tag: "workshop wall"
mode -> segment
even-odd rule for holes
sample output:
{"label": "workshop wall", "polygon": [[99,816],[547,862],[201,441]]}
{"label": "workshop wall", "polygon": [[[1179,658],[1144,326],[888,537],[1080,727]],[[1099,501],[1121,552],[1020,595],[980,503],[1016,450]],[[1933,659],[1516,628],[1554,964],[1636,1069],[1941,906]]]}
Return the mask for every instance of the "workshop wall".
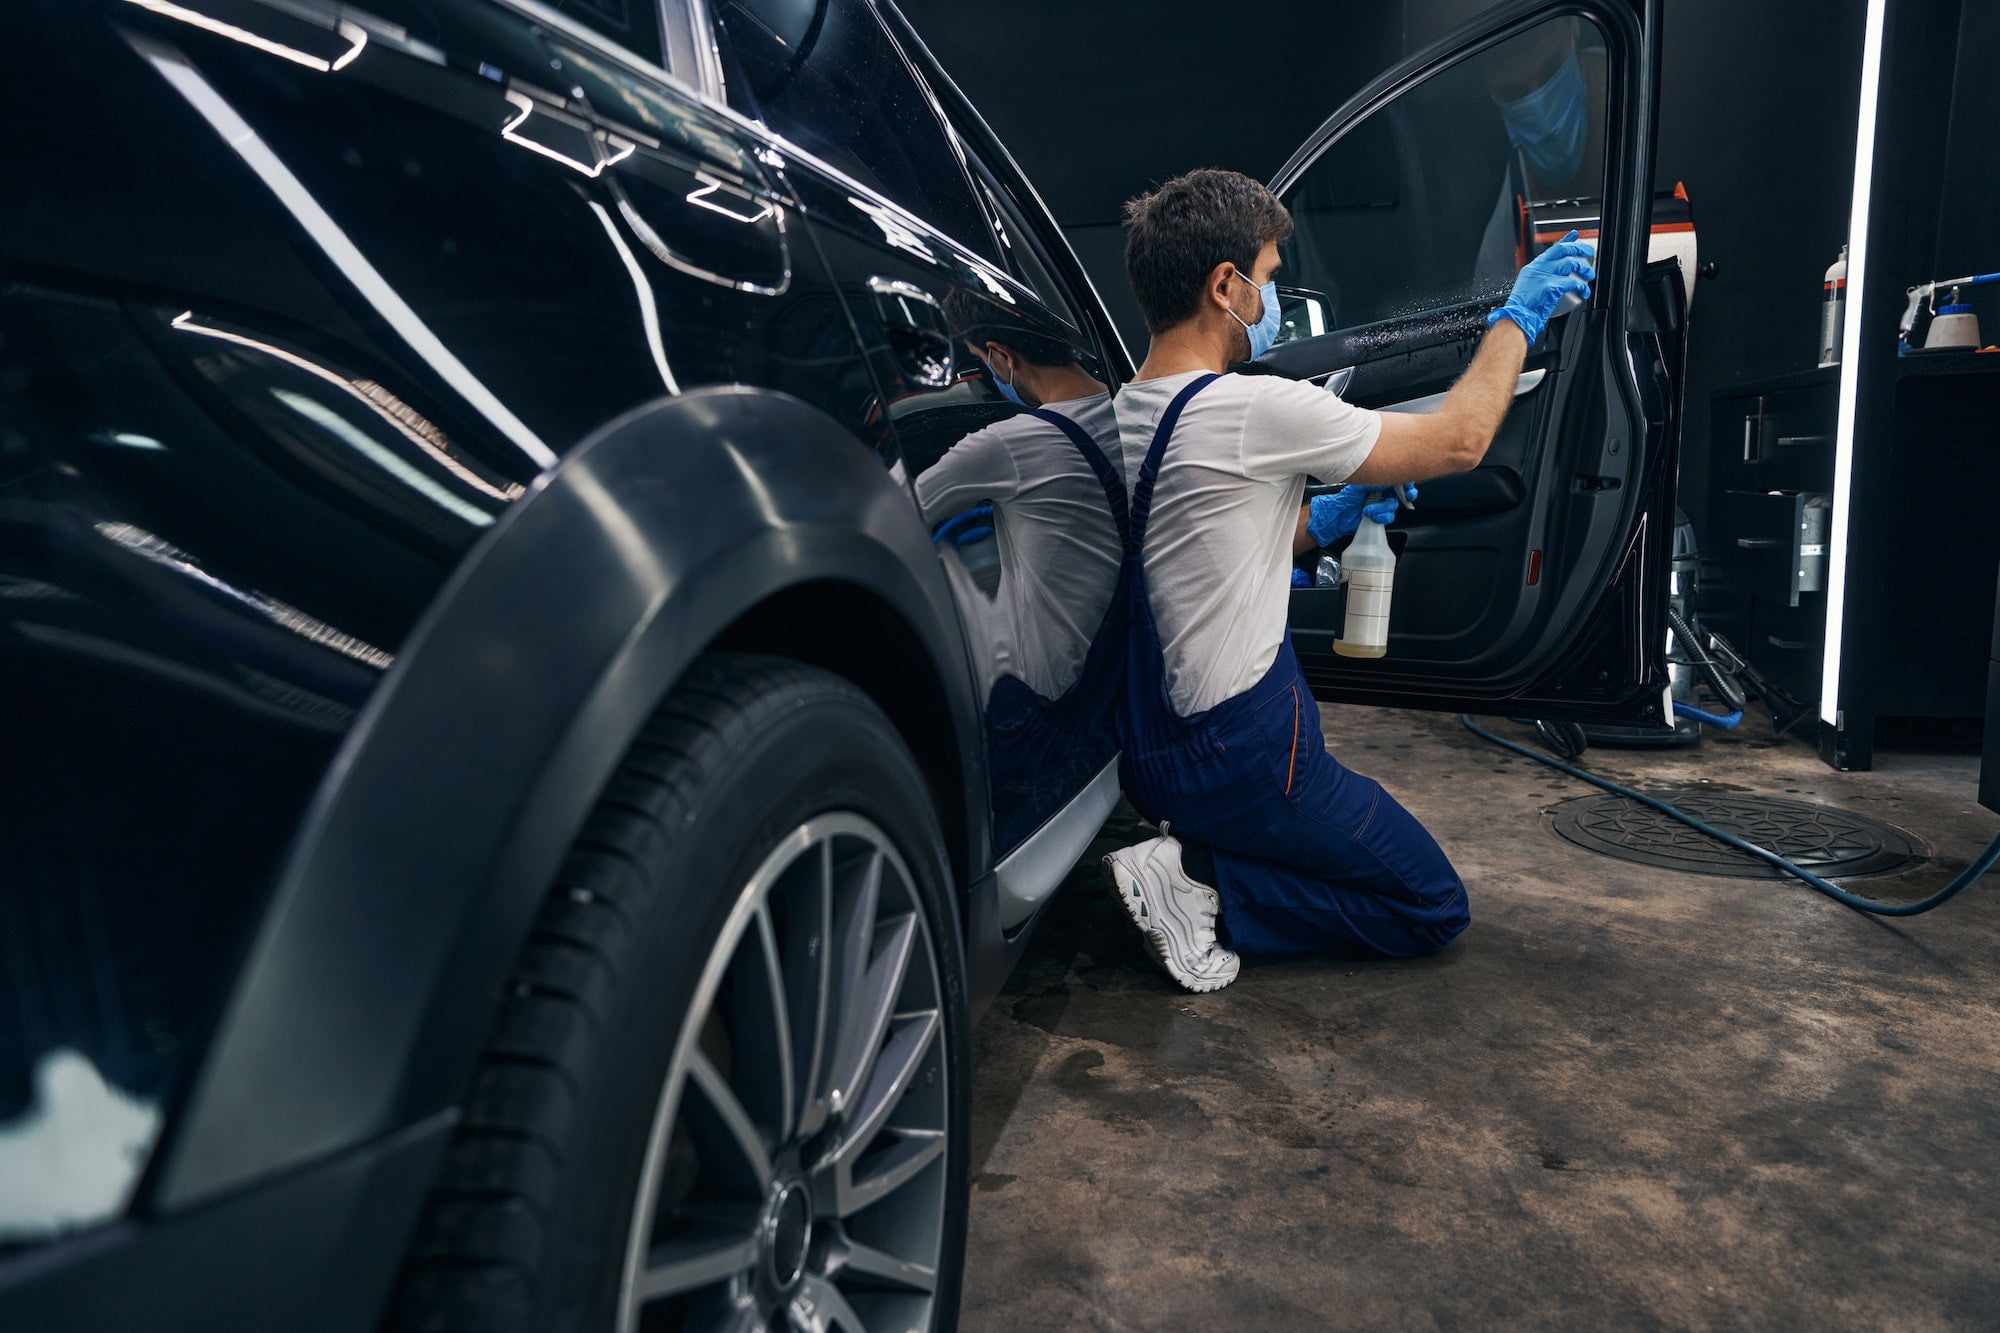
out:
{"label": "workshop wall", "polygon": [[[2000,271],[2000,162],[1996,162],[1995,145],[2000,142],[2000,80],[1992,73],[1992,58],[2000,39],[2000,5],[1967,2],[1962,7],[1956,72],[1940,202],[1936,254],[1925,273],[1893,279],[1902,286],[1930,278]],[[1973,289],[1966,296],[1979,318],[1984,343],[2000,343],[2000,284]]]}

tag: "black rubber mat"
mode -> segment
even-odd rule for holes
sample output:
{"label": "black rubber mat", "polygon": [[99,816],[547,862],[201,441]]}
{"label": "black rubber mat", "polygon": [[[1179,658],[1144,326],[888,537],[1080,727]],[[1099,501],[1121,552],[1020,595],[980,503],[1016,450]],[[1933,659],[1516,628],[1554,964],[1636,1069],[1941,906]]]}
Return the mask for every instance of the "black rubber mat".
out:
{"label": "black rubber mat", "polygon": [[[1826,879],[1852,879],[1896,873],[1926,859],[1924,847],[1913,836],[1885,822],[1820,805],[1763,795],[1694,791],[1647,793],[1727,832],[1765,848]],[[1555,832],[1576,845],[1627,861],[1691,873],[1746,878],[1786,878],[1784,872],[1631,800],[1608,793],[1566,800],[1551,810]]]}

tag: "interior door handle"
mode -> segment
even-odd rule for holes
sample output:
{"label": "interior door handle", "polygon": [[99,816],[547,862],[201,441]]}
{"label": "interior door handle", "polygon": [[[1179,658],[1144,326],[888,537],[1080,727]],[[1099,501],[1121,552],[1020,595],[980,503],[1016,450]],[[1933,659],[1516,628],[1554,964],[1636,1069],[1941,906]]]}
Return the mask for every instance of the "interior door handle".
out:
{"label": "interior door handle", "polygon": [[887,334],[889,347],[900,372],[921,387],[944,388],[952,383],[954,352],[947,319],[939,301],[924,289],[908,281],[873,275],[865,282]]}
{"label": "interior door handle", "polygon": [[[1436,412],[1446,397],[1446,393],[1438,393],[1383,407],[1380,411],[1413,414],[1426,414]],[[1513,396],[1518,398],[1530,392],[1541,384],[1547,373],[1546,368],[1535,368],[1521,372],[1513,391]]]}
{"label": "interior door handle", "polygon": [[1324,377],[1323,383],[1325,388],[1337,397],[1343,397],[1356,372],[1356,367],[1349,366],[1332,371]]}

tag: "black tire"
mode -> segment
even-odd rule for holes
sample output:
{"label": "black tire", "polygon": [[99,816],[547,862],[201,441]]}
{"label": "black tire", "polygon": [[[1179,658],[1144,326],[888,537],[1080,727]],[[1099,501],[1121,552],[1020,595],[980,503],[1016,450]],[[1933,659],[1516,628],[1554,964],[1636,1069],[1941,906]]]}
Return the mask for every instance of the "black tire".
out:
{"label": "black tire", "polygon": [[[897,1089],[894,1104],[932,1099],[924,1114],[943,1118],[942,1146],[923,1168],[924,1195],[897,1195],[913,1209],[939,1197],[932,1327],[954,1328],[962,1270],[969,1163],[968,1010],[962,947],[937,820],[921,773],[887,717],[853,685],[829,673],[780,658],[716,653],[700,660],[651,719],[609,783],[549,896],[514,974],[465,1100],[464,1119],[427,1203],[384,1325],[393,1331],[701,1328],[722,1322],[723,1297],[740,1320],[750,1295],[767,1304],[758,1319],[777,1329],[817,1269],[795,1273],[788,1297],[768,1253],[753,1270],[633,1316],[626,1256],[654,1252],[671,1210],[634,1212],[643,1174],[657,1198],[666,1176],[721,1179],[726,1164],[662,1108],[671,1073],[697,1056],[731,1080],[768,1087],[777,1074],[758,1075],[748,1024],[719,997],[739,995],[743,942],[747,886],[810,829],[867,825],[887,836],[888,854],[830,840],[819,864],[870,854],[883,887],[867,900],[861,936],[880,941],[892,889],[922,923],[904,957],[926,950],[935,969],[937,1046],[923,1057],[933,1092]],[[837,880],[829,868],[820,894],[823,942],[780,953],[765,943],[775,1013],[796,1015],[787,988],[803,956],[819,1013],[841,1011],[836,944],[854,929],[834,917]],[[851,1045],[823,1019],[811,1020],[812,1042],[772,1041],[771,1050],[810,1049],[808,1070],[783,1084],[786,1102],[811,1097]],[[826,1207],[830,1190],[780,1182],[752,1235],[777,1235],[777,1209]],[[831,1116],[817,1137],[784,1150],[795,1174],[846,1130]],[[790,941],[809,918],[766,888],[762,921],[790,909],[793,923],[757,937]],[[798,1246],[846,1246],[849,1223],[819,1222]],[[874,1079],[889,1062],[880,1045],[853,1077]],[[745,1050],[709,1061],[714,1029]],[[881,945],[865,943],[857,956],[872,978]],[[682,1030],[694,1002],[708,1017],[691,1037]],[[719,1205],[686,1194],[673,1207],[714,1211]],[[784,1123],[803,1130],[811,1115],[785,1111]],[[681,1109],[698,1114],[703,1083]],[[719,979],[696,999],[704,971]],[[630,1239],[645,1216],[646,1243]],[[799,1068],[798,1054],[769,1068]]]}

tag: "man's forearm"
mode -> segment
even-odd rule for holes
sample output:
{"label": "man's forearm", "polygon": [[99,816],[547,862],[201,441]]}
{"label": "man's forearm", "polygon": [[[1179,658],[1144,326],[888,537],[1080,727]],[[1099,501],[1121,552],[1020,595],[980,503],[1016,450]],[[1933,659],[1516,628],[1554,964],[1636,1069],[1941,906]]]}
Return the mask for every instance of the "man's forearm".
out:
{"label": "man's forearm", "polygon": [[1447,395],[1437,415],[1447,417],[1465,432],[1469,447],[1482,457],[1509,411],[1525,360],[1527,344],[1521,329],[1511,320],[1501,319],[1486,335],[1467,369]]}

